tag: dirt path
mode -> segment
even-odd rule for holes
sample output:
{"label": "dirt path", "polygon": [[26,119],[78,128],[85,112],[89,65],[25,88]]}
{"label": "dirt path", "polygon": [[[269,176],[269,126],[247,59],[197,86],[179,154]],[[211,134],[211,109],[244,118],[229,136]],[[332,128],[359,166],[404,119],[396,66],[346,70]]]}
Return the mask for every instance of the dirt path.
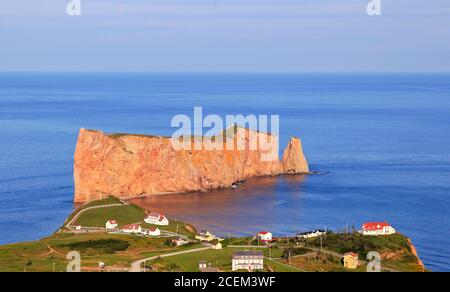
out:
{"label": "dirt path", "polygon": [[66,256],[63,253],[59,252],[54,249],[49,245],[47,245],[47,247],[49,250],[49,251],[43,254],[38,256],[39,257],[45,257],[49,255],[54,253],[55,254],[62,256]]}

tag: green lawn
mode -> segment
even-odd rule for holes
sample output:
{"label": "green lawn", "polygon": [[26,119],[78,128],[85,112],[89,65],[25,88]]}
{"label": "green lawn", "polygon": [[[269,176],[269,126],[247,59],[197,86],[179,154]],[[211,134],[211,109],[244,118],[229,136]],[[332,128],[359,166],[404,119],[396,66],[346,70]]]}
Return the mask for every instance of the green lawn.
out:
{"label": "green lawn", "polygon": [[[231,271],[232,267],[232,256],[235,250],[246,250],[242,248],[225,248],[221,250],[207,250],[198,252],[159,259],[147,262],[147,265],[152,265],[156,264],[168,267],[177,265],[176,270],[187,272],[198,272],[199,270],[198,265],[199,261],[205,261],[211,263],[211,265],[219,268],[224,271]],[[265,259],[265,266],[271,266],[274,271],[286,272],[287,271],[296,272],[297,270],[285,266],[279,263]]]}
{"label": "green lawn", "polygon": [[106,222],[113,219],[117,221],[120,227],[130,224],[136,223],[143,222],[146,215],[145,210],[137,206],[133,205],[124,205],[122,206],[118,206],[96,209],[89,210],[81,214],[74,224],[75,225],[80,225],[88,227],[105,227]]}
{"label": "green lawn", "polygon": [[[164,252],[173,252],[178,249],[164,245],[166,239],[162,238],[149,238],[134,236],[106,234],[59,234],[37,241],[0,246],[0,270],[4,272],[17,272],[30,271],[49,272],[53,271],[53,265],[55,262],[55,271],[65,271],[68,261],[65,255],[72,250],[70,244],[111,239],[126,241],[129,245],[127,250],[110,253],[106,249],[88,248],[84,248],[77,250],[81,255],[81,267],[94,267],[98,266],[98,262],[104,262],[109,266],[114,266],[129,267],[133,261],[143,258],[141,254],[148,253],[160,254]],[[54,249],[58,253],[50,253],[49,246]]]}
{"label": "green lawn", "polygon": [[[166,226],[158,226],[145,223],[144,220],[146,216],[146,213],[144,209],[138,206],[130,204],[131,205],[126,205],[109,207],[89,210],[81,214],[74,224],[75,225],[81,225],[87,227],[105,227],[106,222],[109,220],[116,220],[118,223],[120,228],[126,225],[136,223],[140,223],[143,228],[157,227],[161,230],[177,232],[182,235],[193,237],[195,235],[186,230],[184,222],[171,220],[169,217],[170,224]],[[84,206],[79,211],[88,207],[112,204],[119,202],[117,199],[111,197],[105,200],[93,202],[91,204]]]}
{"label": "green lawn", "polygon": [[[81,206],[75,211],[66,219],[65,224],[74,218],[74,216],[84,209],[91,207],[107,205],[116,204],[121,204],[122,202],[118,199],[112,196],[110,196],[104,199],[95,201],[85,204]],[[106,223],[106,222],[107,221],[103,222]]]}

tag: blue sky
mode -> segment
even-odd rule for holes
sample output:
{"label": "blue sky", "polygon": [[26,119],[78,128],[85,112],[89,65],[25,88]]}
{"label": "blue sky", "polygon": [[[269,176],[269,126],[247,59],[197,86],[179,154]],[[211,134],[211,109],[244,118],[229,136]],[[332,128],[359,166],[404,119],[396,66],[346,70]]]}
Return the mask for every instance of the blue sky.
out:
{"label": "blue sky", "polygon": [[69,0],[15,0],[0,2],[0,71],[186,71],[327,72],[450,72],[450,0],[421,1],[417,0],[382,0],[382,17],[369,17],[366,13],[366,6],[369,0],[150,0],[82,0],[82,15],[78,17],[66,16],[66,6]]}

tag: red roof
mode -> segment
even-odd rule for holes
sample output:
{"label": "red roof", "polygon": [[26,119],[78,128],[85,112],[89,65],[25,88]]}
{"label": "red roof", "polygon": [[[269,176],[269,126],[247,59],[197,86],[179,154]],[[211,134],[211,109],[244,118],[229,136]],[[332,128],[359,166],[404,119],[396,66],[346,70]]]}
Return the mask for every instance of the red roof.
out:
{"label": "red roof", "polygon": [[268,231],[263,231],[258,233],[260,234],[258,235],[265,235],[269,233]]}
{"label": "red roof", "polygon": [[151,227],[150,229],[149,227],[149,231],[153,232],[157,230],[159,228],[155,227]]}
{"label": "red roof", "polygon": [[365,230],[380,230],[384,228],[385,227],[390,227],[390,224],[386,222],[367,222],[362,225],[362,229]]}
{"label": "red roof", "polygon": [[358,254],[353,252],[347,252],[349,253],[345,253],[344,256],[351,256],[355,258],[358,258]]}
{"label": "red roof", "polygon": [[108,223],[113,224],[117,224],[116,220],[109,220]]}

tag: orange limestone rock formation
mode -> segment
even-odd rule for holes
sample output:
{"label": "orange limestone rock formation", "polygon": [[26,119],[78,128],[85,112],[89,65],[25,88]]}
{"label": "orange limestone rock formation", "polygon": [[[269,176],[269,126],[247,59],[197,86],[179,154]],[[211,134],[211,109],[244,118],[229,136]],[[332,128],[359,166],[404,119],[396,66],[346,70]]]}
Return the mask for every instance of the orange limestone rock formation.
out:
{"label": "orange limestone rock formation", "polygon": [[[224,150],[176,150],[172,145],[171,138],[166,137],[124,134],[118,134],[108,135],[99,131],[80,129],[74,160],[74,185],[75,189],[74,202],[83,203],[104,198],[110,195],[124,199],[161,194],[205,191],[213,189],[230,187],[235,183],[251,177],[307,173],[309,172],[308,164],[303,154],[300,140],[293,137],[284,153],[282,162],[278,159],[278,149],[271,149],[276,152],[275,159],[270,160],[262,158],[269,153],[259,150],[250,150],[248,135],[251,130],[239,128],[239,131],[245,131],[245,148],[241,150],[229,150],[224,145]],[[269,141],[275,141],[271,134],[251,132],[258,137],[262,136]],[[235,143],[238,138],[233,137]]]}

